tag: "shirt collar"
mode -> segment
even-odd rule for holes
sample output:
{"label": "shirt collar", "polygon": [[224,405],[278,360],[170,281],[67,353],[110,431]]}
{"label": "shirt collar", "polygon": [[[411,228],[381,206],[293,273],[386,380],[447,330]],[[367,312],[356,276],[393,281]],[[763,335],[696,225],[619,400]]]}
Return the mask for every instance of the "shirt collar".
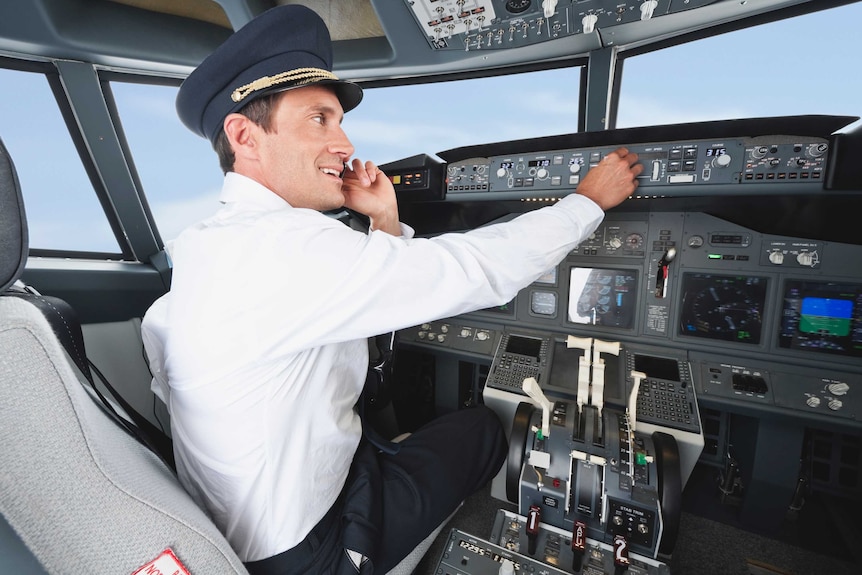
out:
{"label": "shirt collar", "polygon": [[288,202],[266,187],[252,179],[235,172],[228,172],[225,177],[219,201],[226,204],[237,202],[250,203],[268,209],[276,209],[289,207]]}

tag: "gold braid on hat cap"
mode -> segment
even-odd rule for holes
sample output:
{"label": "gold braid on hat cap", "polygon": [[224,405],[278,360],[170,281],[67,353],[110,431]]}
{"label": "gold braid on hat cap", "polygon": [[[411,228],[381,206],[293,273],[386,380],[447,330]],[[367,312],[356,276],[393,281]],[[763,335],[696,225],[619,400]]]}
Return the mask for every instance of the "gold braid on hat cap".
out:
{"label": "gold braid on hat cap", "polygon": [[294,82],[298,84],[307,84],[322,80],[338,80],[337,76],[331,72],[323,69],[315,68],[300,68],[294,70],[285,72],[272,76],[265,76],[234,90],[231,95],[231,99],[235,102],[240,102],[250,94],[257,91],[266,89],[279,84],[290,82]]}

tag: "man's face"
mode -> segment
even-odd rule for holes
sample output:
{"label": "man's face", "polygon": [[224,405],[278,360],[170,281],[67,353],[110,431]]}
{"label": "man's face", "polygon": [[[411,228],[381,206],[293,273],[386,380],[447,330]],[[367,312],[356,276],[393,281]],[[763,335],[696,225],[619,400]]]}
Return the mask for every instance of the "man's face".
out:
{"label": "man's face", "polygon": [[268,134],[259,129],[259,177],[262,183],[293,206],[318,210],[329,210],[341,207],[344,202],[340,172],[355,150],[342,129],[343,110],[338,99],[330,88],[319,86],[309,86],[286,91],[278,100],[273,113],[272,129]]}

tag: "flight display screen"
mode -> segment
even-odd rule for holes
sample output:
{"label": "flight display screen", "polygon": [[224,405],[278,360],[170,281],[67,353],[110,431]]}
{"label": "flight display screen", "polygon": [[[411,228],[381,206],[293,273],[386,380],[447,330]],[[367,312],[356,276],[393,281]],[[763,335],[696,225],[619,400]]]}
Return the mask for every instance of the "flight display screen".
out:
{"label": "flight display screen", "polygon": [[749,276],[700,273],[685,273],[682,282],[682,306],[677,333],[681,335],[748,344],[759,344],[761,340],[764,309],[767,291],[767,279]]}
{"label": "flight display screen", "polygon": [[573,323],[631,329],[634,322],[636,307],[638,274],[636,270],[572,267],[570,271],[568,314],[568,320]]}
{"label": "flight display screen", "polygon": [[779,340],[779,346],[788,349],[828,353],[858,357],[862,357],[862,284],[832,282],[805,280],[790,280],[785,283]]}
{"label": "flight display screen", "polygon": [[680,381],[679,363],[676,359],[664,358],[647,355],[635,354],[635,369],[636,371],[645,373],[648,377],[676,382]]}
{"label": "flight display screen", "polygon": [[524,356],[529,356],[539,358],[542,344],[542,340],[538,338],[520,336],[516,335],[512,335],[508,341],[505,350],[506,352]]}

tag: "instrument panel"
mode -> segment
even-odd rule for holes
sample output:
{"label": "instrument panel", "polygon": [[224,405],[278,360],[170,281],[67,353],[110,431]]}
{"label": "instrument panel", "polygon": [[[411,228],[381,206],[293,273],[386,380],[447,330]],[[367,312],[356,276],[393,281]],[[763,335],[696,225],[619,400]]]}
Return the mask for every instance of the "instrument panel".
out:
{"label": "instrument panel", "polygon": [[[652,357],[670,357],[686,367],[686,379],[705,405],[759,414],[763,409],[820,424],[859,427],[862,409],[862,325],[862,247],[852,230],[856,224],[840,195],[848,195],[858,205],[858,178],[852,168],[860,150],[860,131],[840,132],[858,118],[835,116],[787,116],[582,133],[471,146],[440,152],[440,164],[428,156],[383,168],[391,178],[412,171],[426,175],[415,180],[439,184],[418,189],[395,188],[407,220],[452,221],[451,226],[426,231],[431,235],[505,220],[574,192],[588,172],[621,145],[637,153],[645,168],[633,199],[607,213],[602,223],[558,264],[504,305],[402,330],[400,342],[494,364],[501,341],[507,334],[533,332],[547,339],[549,358],[557,341],[570,335],[619,342],[626,349],[650,348]],[[647,379],[667,383],[667,379],[647,370]]]}
{"label": "instrument panel", "polygon": [[[821,188],[825,179],[829,142],[823,138],[801,137],[724,138],[717,140],[697,140],[628,145],[629,150],[637,153],[644,168],[635,197],[674,195],[681,193],[699,195],[714,193],[719,185],[722,194],[751,193],[754,186],[757,193],[783,192],[789,185],[805,189]],[[587,173],[618,146],[603,146],[591,148],[558,149],[536,152],[472,158],[451,163],[447,167],[446,194],[462,198],[487,196],[504,197],[516,194],[520,197],[559,197],[575,189]]]}
{"label": "instrument panel", "polygon": [[[519,293],[504,309],[483,310],[445,321],[448,333],[483,333],[483,344],[464,337],[423,343],[487,357],[490,343],[514,328],[553,334],[593,337],[661,350],[686,357],[691,366],[691,377],[699,397],[802,412],[813,417],[857,426],[862,412],[862,336],[862,246],[764,234],[700,212],[610,213],[595,232],[552,270]],[[411,329],[403,331],[402,341],[418,341]],[[430,323],[425,332],[439,332],[441,327]]]}

